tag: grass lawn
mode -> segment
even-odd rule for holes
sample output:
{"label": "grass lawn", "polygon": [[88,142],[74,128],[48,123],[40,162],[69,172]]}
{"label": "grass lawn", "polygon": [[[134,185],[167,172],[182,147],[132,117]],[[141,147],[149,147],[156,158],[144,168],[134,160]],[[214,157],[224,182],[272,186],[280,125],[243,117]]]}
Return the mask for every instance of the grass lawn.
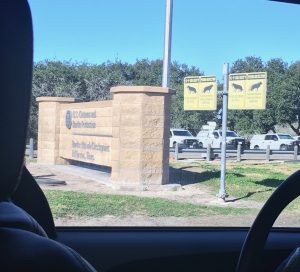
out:
{"label": "grass lawn", "polygon": [[[122,217],[137,215],[152,217],[167,217],[171,216],[178,217],[200,216],[211,215],[244,215],[257,213],[257,209],[222,206],[203,205],[180,202],[173,200],[169,200],[157,197],[142,197],[125,195],[90,193],[45,189],[44,191],[48,200],[55,218],[74,216],[81,217],[101,217],[107,215]],[[237,200],[241,199],[255,201],[259,203],[265,202],[274,190],[292,173],[300,168],[300,163],[286,163],[250,165],[239,163],[229,163],[227,167],[226,184],[226,188],[229,195]],[[177,182],[183,185],[193,184],[201,190],[201,185],[210,189],[211,195],[215,195],[219,188],[219,175],[220,177],[219,165],[204,162],[188,163],[177,162],[171,164],[171,173],[170,171],[171,182]],[[300,214],[300,200],[295,200],[288,208],[286,212],[294,214]]]}
{"label": "grass lawn", "polygon": [[55,218],[72,216],[101,217],[106,215],[121,216],[125,216],[140,215],[152,217],[165,217],[169,216],[182,217],[192,216],[215,215],[220,215],[248,213],[252,209],[241,208],[206,206],[186,203],[182,203],[175,201],[167,200],[160,198],[145,198],[133,196],[115,195],[106,195],[93,193],[89,193],[54,190],[44,190],[52,211]]}
{"label": "grass lawn", "polygon": [[[228,194],[233,197],[242,198],[260,202],[264,202],[281,183],[291,174],[300,168],[300,163],[277,163],[253,165],[238,163],[230,163],[227,165],[226,182],[226,189]],[[185,163],[179,162],[171,164],[172,169],[176,176],[182,179],[182,184],[194,183],[200,186],[204,185],[210,187],[213,194],[218,191],[220,182],[220,166],[215,164],[201,162],[188,165]]]}

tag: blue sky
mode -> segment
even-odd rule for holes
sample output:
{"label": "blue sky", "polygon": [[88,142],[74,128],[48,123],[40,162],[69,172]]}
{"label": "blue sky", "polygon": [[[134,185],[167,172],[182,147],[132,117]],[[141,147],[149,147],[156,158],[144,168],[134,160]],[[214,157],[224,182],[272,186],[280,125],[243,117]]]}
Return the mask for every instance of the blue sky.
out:
{"label": "blue sky", "polygon": [[[31,7],[34,27],[35,62],[46,59],[67,60],[100,64],[108,60],[114,61],[117,59],[124,62],[134,63],[138,59],[146,58],[151,59],[158,59],[163,57],[165,0],[28,0]],[[296,60],[300,60],[300,6],[261,0],[173,0],[173,23],[172,60],[198,67],[207,75],[216,75],[220,80],[223,62],[231,63],[237,59],[252,55],[261,57],[265,61],[275,57],[282,58],[289,63]]]}

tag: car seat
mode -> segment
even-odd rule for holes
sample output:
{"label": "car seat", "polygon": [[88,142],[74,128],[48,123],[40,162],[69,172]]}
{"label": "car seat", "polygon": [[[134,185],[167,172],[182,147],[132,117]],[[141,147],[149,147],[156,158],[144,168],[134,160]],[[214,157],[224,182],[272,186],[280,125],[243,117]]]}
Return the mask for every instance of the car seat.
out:
{"label": "car seat", "polygon": [[[46,232],[34,218],[22,208],[18,207],[15,203],[28,204],[28,198],[23,195],[30,192],[30,198],[42,202],[40,213],[51,214],[46,200],[38,186],[33,184],[34,180],[24,167],[23,163],[31,94],[31,89],[33,58],[33,40],[31,14],[27,1],[21,0],[1,0],[0,5],[0,90],[1,94],[0,103],[0,124],[1,128],[0,139],[1,152],[0,165],[0,271],[96,271],[91,265],[74,250],[49,238]],[[52,216],[48,222],[53,225]],[[24,205],[29,209],[31,205]]]}

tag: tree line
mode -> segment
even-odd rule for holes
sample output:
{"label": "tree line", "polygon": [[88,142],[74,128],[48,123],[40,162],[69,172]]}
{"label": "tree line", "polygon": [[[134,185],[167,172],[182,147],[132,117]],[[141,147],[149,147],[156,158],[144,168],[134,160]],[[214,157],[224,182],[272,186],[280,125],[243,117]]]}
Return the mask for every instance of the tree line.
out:
{"label": "tree line", "polygon": [[[162,76],[162,61],[143,59],[130,64],[119,61],[97,64],[78,63],[63,61],[44,61],[35,63],[33,71],[32,92],[31,109],[28,136],[37,139],[37,115],[38,111],[36,97],[43,96],[51,96],[74,97],[81,101],[102,100],[112,99],[110,88],[117,85],[140,85],[161,86]],[[253,72],[268,71],[267,105],[265,110],[229,110],[228,125],[230,129],[246,134],[257,133],[265,133],[271,130],[275,132],[275,125],[289,126],[296,134],[300,136],[300,61],[289,64],[278,58],[264,62],[260,57],[248,57],[235,61],[231,66],[230,73],[245,72]],[[208,121],[216,121],[220,126],[221,122],[218,112],[222,105],[221,97],[218,97],[218,111],[183,111],[183,78],[187,76],[204,75],[200,68],[174,62],[171,66],[171,74],[170,87],[176,90],[176,95],[172,96],[171,117],[171,126],[189,129],[196,132]],[[223,88],[219,83],[219,91]]]}

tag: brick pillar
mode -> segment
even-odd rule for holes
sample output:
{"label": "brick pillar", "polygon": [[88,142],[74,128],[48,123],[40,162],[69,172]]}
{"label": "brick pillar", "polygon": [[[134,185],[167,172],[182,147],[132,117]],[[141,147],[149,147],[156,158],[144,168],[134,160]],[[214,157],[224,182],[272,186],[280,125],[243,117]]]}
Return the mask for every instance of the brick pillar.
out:
{"label": "brick pillar", "polygon": [[39,110],[38,115],[38,157],[37,161],[40,163],[59,164],[66,164],[65,160],[59,157],[59,148],[60,126],[60,105],[62,104],[75,102],[75,98],[59,97],[38,97],[36,100],[38,103]]}
{"label": "brick pillar", "polygon": [[160,185],[168,183],[169,179],[169,141],[171,96],[175,91],[167,88],[142,86],[119,86],[111,88],[113,95],[113,114],[112,121],[113,128],[112,151],[112,172],[111,179],[114,184],[120,185],[139,186],[146,187],[154,185]]}

